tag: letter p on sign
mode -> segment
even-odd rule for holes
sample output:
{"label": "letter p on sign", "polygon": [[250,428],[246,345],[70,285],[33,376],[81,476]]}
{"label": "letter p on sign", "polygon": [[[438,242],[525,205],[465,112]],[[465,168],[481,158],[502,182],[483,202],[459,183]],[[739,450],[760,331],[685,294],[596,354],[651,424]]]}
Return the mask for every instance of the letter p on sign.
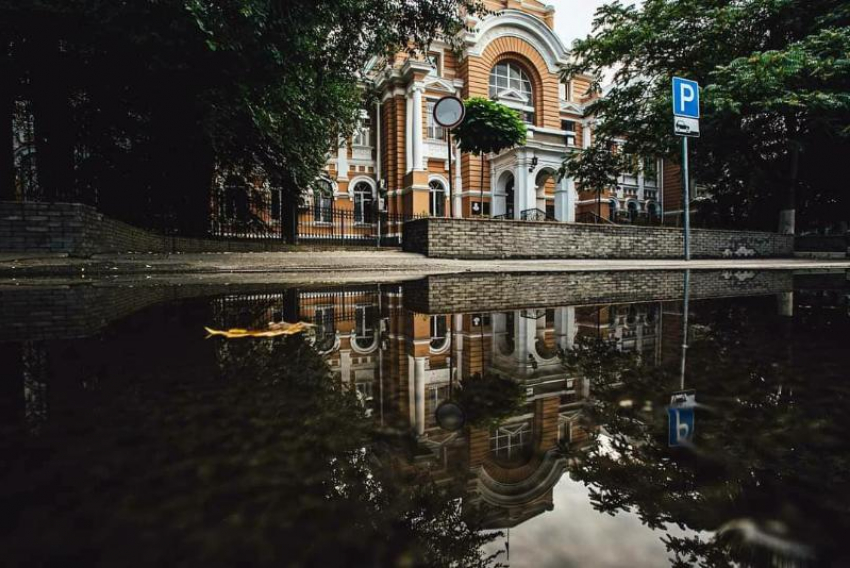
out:
{"label": "letter p on sign", "polygon": [[699,118],[700,114],[699,110],[699,86],[697,82],[677,77],[673,77],[673,108],[675,116],[694,118]]}

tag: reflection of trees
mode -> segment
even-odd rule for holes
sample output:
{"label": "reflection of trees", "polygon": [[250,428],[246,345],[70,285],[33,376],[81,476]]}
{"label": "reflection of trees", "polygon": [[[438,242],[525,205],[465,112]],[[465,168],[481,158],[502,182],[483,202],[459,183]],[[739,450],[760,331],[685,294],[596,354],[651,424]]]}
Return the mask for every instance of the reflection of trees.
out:
{"label": "reflection of trees", "polygon": [[475,374],[463,380],[457,392],[457,401],[460,407],[464,410],[467,423],[473,426],[482,427],[489,427],[497,425],[504,420],[518,413],[524,400],[523,389],[517,381],[490,374]]}
{"label": "reflection of trees", "polygon": [[[714,531],[729,526],[736,528],[715,537],[666,537],[668,548],[677,555],[676,565],[727,566],[732,564],[770,566],[796,558],[802,566],[808,551],[815,550],[820,558],[841,559],[835,565],[850,564],[848,553],[839,547],[850,525],[850,471],[845,440],[850,422],[846,409],[850,393],[838,379],[846,374],[846,355],[836,338],[847,338],[848,321],[833,322],[832,329],[821,321],[809,327],[801,317],[793,325],[765,310],[758,299],[751,304],[714,302],[698,309],[688,356],[687,387],[697,389],[699,401],[712,410],[697,410],[695,449],[668,449],[666,405],[679,382],[677,368],[653,368],[635,361],[617,363],[630,370],[617,378],[615,366],[606,367],[613,348],[595,340],[581,341],[578,351],[567,355],[567,361],[592,379],[595,401],[588,410],[590,419],[603,426],[609,436],[588,453],[577,454],[573,475],[590,485],[593,504],[598,510],[610,513],[632,509],[649,527],[662,528],[670,522],[697,531]],[[770,540],[784,544],[786,551],[758,544]]]}
{"label": "reflection of trees", "polygon": [[298,337],[270,340],[214,341],[219,361],[214,367],[199,361],[197,375],[122,378],[94,396],[66,428],[55,428],[17,447],[17,467],[0,467],[2,487],[17,491],[5,513],[11,534],[1,542],[8,562],[25,559],[28,565],[104,565],[127,566],[185,565],[392,566],[485,566],[492,562],[479,551],[493,536],[479,534],[469,516],[463,516],[454,496],[425,481],[414,488],[395,482],[389,469],[377,466],[370,425],[354,394],[332,381],[324,361]]}

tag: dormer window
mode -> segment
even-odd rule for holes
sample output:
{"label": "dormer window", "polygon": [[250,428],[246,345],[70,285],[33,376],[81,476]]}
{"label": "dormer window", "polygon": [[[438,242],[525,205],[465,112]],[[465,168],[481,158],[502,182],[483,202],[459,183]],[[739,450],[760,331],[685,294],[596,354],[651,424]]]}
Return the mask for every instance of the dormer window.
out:
{"label": "dormer window", "polygon": [[352,142],[353,146],[370,147],[372,146],[371,133],[371,120],[368,114],[365,110],[361,115],[361,118],[358,123],[353,135]]}
{"label": "dormer window", "polygon": [[531,81],[528,75],[517,63],[508,61],[497,64],[491,71],[489,81],[489,97],[515,110],[519,111],[524,121],[529,124],[534,124],[535,116],[533,89]]}
{"label": "dormer window", "polygon": [[441,53],[435,52],[428,52],[427,59],[432,68],[430,74],[439,77],[443,76],[443,70],[442,66],[443,58]]}

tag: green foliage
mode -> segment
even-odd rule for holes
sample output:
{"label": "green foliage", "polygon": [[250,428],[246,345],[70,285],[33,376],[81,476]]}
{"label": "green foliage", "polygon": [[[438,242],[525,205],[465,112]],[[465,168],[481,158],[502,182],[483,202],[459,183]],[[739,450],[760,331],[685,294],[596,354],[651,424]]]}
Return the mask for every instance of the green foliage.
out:
{"label": "green foliage", "polygon": [[608,189],[616,188],[618,184],[621,173],[627,166],[621,153],[598,144],[594,144],[586,148],[570,153],[566,159],[561,170],[561,175],[567,175],[573,178],[582,190],[594,192],[599,195]]}
{"label": "green foliage", "polygon": [[[837,179],[838,156],[850,151],[848,126],[850,119],[850,58],[848,49],[850,9],[843,0],[756,0],[742,3],[725,0],[647,0],[640,9],[615,1],[598,9],[592,35],[573,44],[573,61],[564,74],[588,73],[597,78],[593,88],[601,90],[603,74],[613,68],[612,87],[588,109],[599,117],[593,144],[606,149],[616,139],[625,138],[626,153],[664,156],[678,162],[680,140],[672,134],[670,78],[676,75],[696,79],[705,87],[701,138],[692,144],[692,174],[713,194],[712,207],[718,219],[775,229],[775,214],[788,194],[799,188],[803,203],[817,204],[812,217],[847,204],[847,196]],[[837,156],[826,170],[821,156]]]}
{"label": "green foliage", "polygon": [[[374,0],[138,0],[0,0],[0,68],[4,76],[4,88],[0,90],[0,128],[9,133],[8,98],[32,102],[37,139],[38,178],[48,198],[97,199],[108,211],[147,222],[152,215],[195,216],[196,229],[204,229],[212,178],[217,171],[236,172],[248,178],[259,169],[285,190],[297,194],[318,175],[337,135],[351,132],[364,99],[362,70],[370,60],[399,50],[424,48],[430,40],[446,31],[450,42],[463,23],[461,13],[481,11],[480,0],[422,0],[418,2]],[[11,162],[10,151],[1,153],[2,164]]]}
{"label": "green foliage", "polygon": [[465,413],[467,424],[479,427],[489,427],[496,426],[506,419],[518,413],[524,400],[522,388],[517,381],[493,375],[484,375],[476,374],[463,380],[457,394],[457,402]]}
{"label": "green foliage", "polygon": [[[139,365],[126,366],[126,344],[112,336],[91,342],[97,347],[88,359],[86,345],[73,352],[90,366],[115,372],[98,389],[68,389],[38,437],[3,430],[0,445],[3,455],[16,457],[0,466],[7,515],[17,520],[0,538],[7,559],[14,564],[59,565],[74,557],[74,564],[136,566],[190,565],[221,566],[350,566],[352,562],[370,566],[492,566],[494,557],[481,550],[498,533],[480,533],[474,519],[457,505],[457,495],[423,478],[417,486],[408,485],[384,464],[372,437],[374,423],[367,417],[354,392],[334,379],[325,361],[299,336],[275,339],[203,340],[201,326],[193,327],[198,339],[159,333],[164,327],[157,322],[150,327],[158,337],[142,333],[145,348],[160,347]],[[134,338],[132,353],[139,353],[139,337]]]}
{"label": "green foliage", "polygon": [[[774,298],[693,303],[685,385],[698,391],[694,447],[671,450],[667,444],[669,394],[679,389],[679,359],[673,356],[658,366],[646,360],[610,364],[611,345],[589,341],[579,348],[578,367],[591,381],[593,404],[587,407],[587,421],[604,427],[605,443],[573,455],[577,461],[571,474],[590,486],[593,508],[611,514],[627,510],[637,514],[646,525],[664,531],[673,525],[714,534],[668,534],[664,541],[677,558],[676,566],[770,566],[789,552],[815,552],[839,565],[848,563],[841,536],[850,524],[850,479],[844,432],[850,425],[844,407],[850,394],[842,381],[842,336],[850,323],[838,302],[791,320],[775,315]],[[788,547],[770,549],[758,538],[746,538],[747,525],[775,531]],[[622,364],[629,370],[624,373],[615,372]],[[806,299],[800,305],[822,302]]]}
{"label": "green foliage", "polygon": [[497,153],[515,146],[520,146],[526,144],[527,129],[525,124],[517,112],[497,102],[481,97],[474,97],[464,101],[466,116],[462,124],[455,128],[453,132],[459,143],[461,151],[479,155],[490,153]]}

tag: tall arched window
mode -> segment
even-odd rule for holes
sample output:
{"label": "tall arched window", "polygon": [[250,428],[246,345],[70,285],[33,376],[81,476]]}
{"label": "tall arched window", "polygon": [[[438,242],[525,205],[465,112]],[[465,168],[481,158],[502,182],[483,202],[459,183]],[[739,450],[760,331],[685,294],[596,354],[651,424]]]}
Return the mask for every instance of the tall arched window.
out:
{"label": "tall arched window", "polygon": [[320,179],[316,183],[314,190],[314,221],[319,222],[332,222],[333,196],[333,188],[330,182],[324,179]]}
{"label": "tall arched window", "polygon": [[430,197],[429,212],[431,216],[438,217],[445,217],[445,206],[446,192],[445,187],[441,181],[437,180],[433,180],[429,183]]}
{"label": "tall arched window", "polygon": [[373,205],[373,195],[371,186],[366,182],[362,181],[357,183],[354,190],[355,221],[359,223],[369,223],[372,221]]}
{"label": "tall arched window", "polygon": [[497,64],[490,72],[489,83],[489,95],[491,99],[496,100],[515,110],[519,111],[525,122],[534,125],[535,117],[534,95],[532,83],[527,73],[516,62],[506,61]]}

